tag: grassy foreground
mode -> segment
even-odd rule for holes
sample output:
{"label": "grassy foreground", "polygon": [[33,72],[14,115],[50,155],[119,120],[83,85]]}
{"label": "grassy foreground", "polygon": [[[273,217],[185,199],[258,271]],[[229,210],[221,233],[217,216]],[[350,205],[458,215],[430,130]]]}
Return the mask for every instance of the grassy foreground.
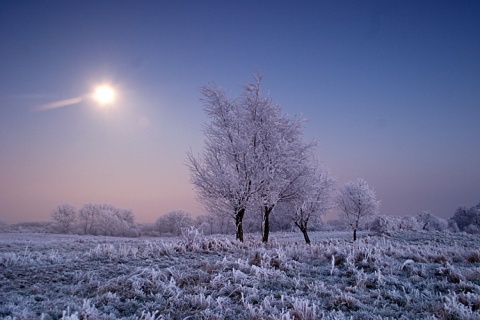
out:
{"label": "grassy foreground", "polygon": [[479,238],[465,234],[435,233],[409,233],[386,238],[363,235],[354,244],[350,239],[351,234],[333,233],[313,233],[311,247],[304,244],[300,233],[273,234],[271,243],[264,245],[258,241],[259,236],[247,235],[245,243],[235,242],[231,236],[203,236],[190,229],[181,238],[117,238],[70,235],[0,233],[0,318],[9,319],[255,319],[480,319],[480,263]]}

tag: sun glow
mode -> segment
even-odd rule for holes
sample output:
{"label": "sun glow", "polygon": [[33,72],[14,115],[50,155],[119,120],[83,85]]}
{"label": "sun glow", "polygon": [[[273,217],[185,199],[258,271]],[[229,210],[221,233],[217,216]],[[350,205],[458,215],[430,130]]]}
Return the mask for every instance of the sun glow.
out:
{"label": "sun glow", "polygon": [[100,105],[107,105],[113,103],[115,99],[116,94],[114,89],[111,86],[107,85],[101,85],[96,88],[94,92],[93,97]]}

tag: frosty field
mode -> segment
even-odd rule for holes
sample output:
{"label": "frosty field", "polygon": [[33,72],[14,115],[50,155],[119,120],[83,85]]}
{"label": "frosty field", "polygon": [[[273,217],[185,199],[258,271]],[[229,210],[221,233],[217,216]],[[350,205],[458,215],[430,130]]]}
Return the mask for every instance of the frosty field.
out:
{"label": "frosty field", "polygon": [[480,319],[480,255],[478,237],[460,233],[411,233],[387,237],[362,234],[357,242],[353,243],[349,233],[311,233],[312,246],[304,244],[300,233],[273,233],[269,245],[260,244],[259,235],[247,235],[245,243],[235,242],[232,236],[203,236],[191,230],[178,238],[123,238],[65,235],[10,233],[0,234],[0,318],[9,319],[276,319]]}

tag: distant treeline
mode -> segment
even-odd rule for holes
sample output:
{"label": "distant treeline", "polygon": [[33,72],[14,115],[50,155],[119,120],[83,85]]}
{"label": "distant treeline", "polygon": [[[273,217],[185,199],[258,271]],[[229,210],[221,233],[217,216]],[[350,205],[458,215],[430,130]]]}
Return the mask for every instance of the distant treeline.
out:
{"label": "distant treeline", "polygon": [[[205,235],[218,234],[235,234],[234,220],[229,215],[213,214],[208,214],[196,216],[181,210],[172,211],[160,216],[155,223],[140,224],[135,222],[135,217],[132,210],[117,208],[113,205],[101,204],[86,204],[78,213],[72,205],[62,204],[52,212],[52,221],[42,222],[25,222],[13,224],[8,224],[0,219],[0,231],[11,232],[61,233],[135,237],[140,236],[178,236],[182,234],[182,230],[189,227],[195,227]],[[440,218],[429,212],[424,211],[412,216],[397,217],[385,215],[376,216],[362,228],[379,234],[388,235],[399,232],[412,231],[439,231],[462,232],[473,234],[480,234],[480,203],[473,207],[460,206],[449,219]],[[288,219],[288,207],[284,208],[280,206],[272,217],[270,227],[272,231],[297,231],[293,221]],[[326,221],[318,219],[311,224],[311,231],[346,231],[350,229],[343,220],[335,219]],[[260,233],[262,228],[261,214],[249,214],[244,221],[245,231],[249,233]]]}

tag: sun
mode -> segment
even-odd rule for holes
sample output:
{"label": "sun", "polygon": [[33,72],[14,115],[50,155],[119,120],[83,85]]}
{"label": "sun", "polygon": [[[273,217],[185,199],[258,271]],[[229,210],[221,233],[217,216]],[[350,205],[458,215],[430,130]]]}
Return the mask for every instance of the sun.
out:
{"label": "sun", "polygon": [[107,105],[113,103],[115,100],[116,93],[114,89],[111,86],[107,85],[99,85],[95,90],[93,94],[93,98],[101,105]]}

